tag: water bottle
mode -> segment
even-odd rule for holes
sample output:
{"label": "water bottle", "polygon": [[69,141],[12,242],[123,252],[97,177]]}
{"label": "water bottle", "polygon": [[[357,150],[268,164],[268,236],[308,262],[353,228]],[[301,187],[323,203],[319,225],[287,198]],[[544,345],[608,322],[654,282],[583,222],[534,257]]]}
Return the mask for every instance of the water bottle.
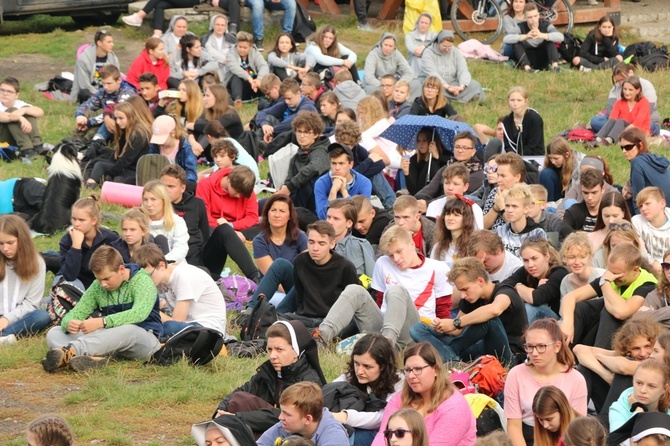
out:
{"label": "water bottle", "polygon": [[225,278],[229,276],[231,272],[231,271],[229,267],[227,267],[222,271],[221,276],[223,278]]}

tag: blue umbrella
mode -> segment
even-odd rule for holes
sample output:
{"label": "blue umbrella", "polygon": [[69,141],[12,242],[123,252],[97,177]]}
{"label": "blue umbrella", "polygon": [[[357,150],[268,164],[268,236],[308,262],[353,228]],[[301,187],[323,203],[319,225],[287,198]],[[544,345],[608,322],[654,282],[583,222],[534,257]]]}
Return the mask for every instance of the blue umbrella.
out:
{"label": "blue umbrella", "polygon": [[417,135],[422,128],[431,128],[439,134],[442,143],[444,147],[453,152],[454,140],[455,135],[463,131],[467,131],[473,134],[477,139],[477,150],[483,150],[483,146],[479,143],[479,139],[471,126],[465,123],[449,120],[439,116],[433,115],[429,116],[405,115],[399,119],[386,129],[380,136],[394,142],[403,147],[409,149],[416,149],[416,143]]}

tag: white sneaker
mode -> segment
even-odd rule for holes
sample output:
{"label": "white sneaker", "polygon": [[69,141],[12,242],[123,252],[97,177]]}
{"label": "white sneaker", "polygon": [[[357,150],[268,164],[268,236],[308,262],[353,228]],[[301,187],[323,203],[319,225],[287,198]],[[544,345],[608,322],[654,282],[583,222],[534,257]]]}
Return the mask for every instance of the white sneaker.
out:
{"label": "white sneaker", "polygon": [[142,21],[144,21],[135,13],[128,16],[122,17],[122,20],[126,25],[135,27],[139,27],[142,25]]}
{"label": "white sneaker", "polygon": [[0,337],[0,345],[5,344],[12,344],[17,342],[17,339],[15,335],[14,334],[10,334],[10,335]]}

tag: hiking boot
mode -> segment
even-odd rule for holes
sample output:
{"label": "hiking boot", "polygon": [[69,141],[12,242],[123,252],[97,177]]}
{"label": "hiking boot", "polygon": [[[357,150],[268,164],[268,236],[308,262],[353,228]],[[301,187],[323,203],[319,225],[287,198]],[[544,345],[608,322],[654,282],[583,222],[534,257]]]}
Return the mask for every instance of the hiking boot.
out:
{"label": "hiking boot", "polygon": [[69,365],[71,369],[77,372],[82,372],[101,367],[105,366],[109,361],[109,357],[97,357],[86,355],[76,355],[70,359]]}
{"label": "hiking boot", "polygon": [[17,339],[15,335],[14,334],[10,334],[10,335],[0,337],[0,345],[7,344],[12,344],[17,342]]}
{"label": "hiking boot", "polygon": [[366,23],[361,23],[359,22],[357,26],[357,29],[361,31],[370,32],[374,31],[374,30],[370,25],[369,23],[365,22]]}
{"label": "hiking boot", "polygon": [[46,358],[41,361],[41,363],[45,371],[52,373],[59,369],[68,367],[71,359],[76,355],[76,351],[70,346],[59,348],[53,348],[46,353]]}
{"label": "hiking boot", "polygon": [[137,14],[138,13],[135,13],[128,16],[126,16],[122,17],[122,20],[126,25],[135,27],[139,27],[142,25],[143,19],[140,18]]}
{"label": "hiking boot", "polygon": [[264,50],[263,43],[264,45],[264,43],[262,38],[258,39],[254,39],[254,44],[257,48],[258,51],[263,52]]}

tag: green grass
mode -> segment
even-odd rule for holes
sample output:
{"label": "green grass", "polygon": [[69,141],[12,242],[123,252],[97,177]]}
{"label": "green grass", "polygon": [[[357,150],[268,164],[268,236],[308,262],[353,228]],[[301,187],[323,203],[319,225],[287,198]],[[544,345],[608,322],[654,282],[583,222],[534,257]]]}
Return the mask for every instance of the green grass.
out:
{"label": "green grass", "polygon": [[[98,443],[109,445],[185,445],[192,444],[189,433],[191,424],[209,417],[222,397],[249,378],[264,358],[249,360],[220,357],[207,367],[193,368],[183,364],[162,368],[130,362],[117,362],[85,376],[66,373],[50,375],[44,373],[39,363],[47,349],[43,335],[0,348],[0,444],[16,446],[26,443],[20,437],[26,423],[40,414],[51,412],[63,414],[73,425],[79,444]],[[544,117],[546,140],[579,122],[586,122],[604,106],[611,83],[609,72],[581,73],[567,70],[558,75],[547,73],[528,75],[500,64],[469,62],[471,73],[486,89],[487,100],[480,104],[455,104],[455,108],[471,123],[494,124],[497,117],[508,113],[506,95],[511,86],[522,85],[529,91],[531,105]],[[0,32],[4,37],[0,57],[19,57],[24,54],[39,53],[74,61],[74,51],[81,42],[81,33],[67,32],[76,29],[70,19],[39,16],[26,21],[5,24]],[[74,106],[48,100],[32,90],[32,84],[23,84],[21,98],[43,108],[47,114],[41,120],[41,130],[46,141],[54,144],[72,132]],[[338,21],[319,19],[317,23],[334,22],[338,26],[340,40],[358,53],[358,67],[363,69],[365,57],[383,31],[392,31],[401,36],[399,27],[385,27],[373,34],[357,31],[354,16]],[[35,176],[46,177],[45,164],[35,160],[30,166],[17,162],[0,166],[0,179]],[[617,148],[600,148],[592,152],[603,156],[610,164],[617,182],[622,183],[628,176],[629,166]],[[331,380],[344,371],[344,359],[331,353],[322,355],[322,363],[327,379]],[[656,86],[659,98],[668,98],[670,94],[667,72],[642,74]],[[39,250],[57,249],[62,233],[34,239]],[[118,31],[127,39],[142,41],[147,35],[141,30],[123,28]],[[121,216],[125,209],[118,206],[103,205],[103,212]],[[242,120],[247,122],[254,113],[255,103],[242,108]],[[266,48],[271,45],[279,30],[274,27],[267,31]],[[662,99],[659,103],[662,117],[670,116],[670,105]],[[118,231],[118,223],[111,218],[103,224]],[[206,24],[193,26],[198,34],[203,34]],[[230,326],[230,331],[236,335],[240,328]],[[654,148],[659,153],[667,155],[666,149]],[[627,35],[624,42],[631,43],[634,37]],[[261,171],[267,173],[267,163],[262,163]],[[585,35],[587,28],[579,28],[577,32]],[[400,49],[404,52],[404,41],[400,38]]]}

